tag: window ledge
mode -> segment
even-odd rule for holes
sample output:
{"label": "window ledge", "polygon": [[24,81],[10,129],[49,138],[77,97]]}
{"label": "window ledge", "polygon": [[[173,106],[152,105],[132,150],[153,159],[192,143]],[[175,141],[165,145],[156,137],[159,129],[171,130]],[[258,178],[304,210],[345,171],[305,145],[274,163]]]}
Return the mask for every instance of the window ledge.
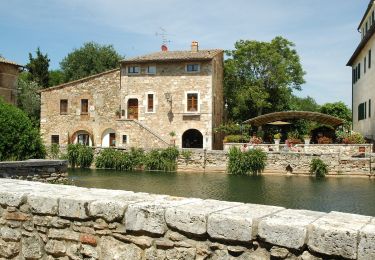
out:
{"label": "window ledge", "polygon": [[200,115],[202,114],[198,111],[193,111],[195,112],[184,112],[183,115],[186,116],[195,116]]}

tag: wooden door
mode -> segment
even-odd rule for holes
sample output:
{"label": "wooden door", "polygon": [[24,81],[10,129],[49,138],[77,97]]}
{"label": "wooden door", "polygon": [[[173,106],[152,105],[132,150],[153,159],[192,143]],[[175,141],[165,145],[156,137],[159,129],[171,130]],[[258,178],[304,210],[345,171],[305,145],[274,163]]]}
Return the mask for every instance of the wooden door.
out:
{"label": "wooden door", "polygon": [[110,133],[109,136],[109,145],[114,147],[115,145],[116,147],[116,140],[115,133]]}
{"label": "wooden door", "polygon": [[128,119],[138,119],[138,99],[129,99],[128,102],[128,111],[127,116],[128,114]]}

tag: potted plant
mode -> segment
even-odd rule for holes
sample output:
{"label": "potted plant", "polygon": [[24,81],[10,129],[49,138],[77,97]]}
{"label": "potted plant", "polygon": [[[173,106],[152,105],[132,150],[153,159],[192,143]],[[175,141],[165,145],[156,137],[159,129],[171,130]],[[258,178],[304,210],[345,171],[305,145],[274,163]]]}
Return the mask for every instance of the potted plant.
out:
{"label": "potted plant", "polygon": [[132,107],[130,108],[128,108],[128,119],[135,119],[136,109]]}
{"label": "potted plant", "polygon": [[176,138],[175,139],[176,134],[175,131],[171,131],[169,134],[170,138],[171,137],[170,141],[171,145],[175,146],[175,142]]}
{"label": "potted plant", "polygon": [[274,136],[274,140],[275,144],[279,145],[280,144],[281,134],[282,133],[276,133]]}
{"label": "potted plant", "polygon": [[311,136],[307,134],[306,134],[303,136],[305,144],[306,145],[310,144],[311,138]]}

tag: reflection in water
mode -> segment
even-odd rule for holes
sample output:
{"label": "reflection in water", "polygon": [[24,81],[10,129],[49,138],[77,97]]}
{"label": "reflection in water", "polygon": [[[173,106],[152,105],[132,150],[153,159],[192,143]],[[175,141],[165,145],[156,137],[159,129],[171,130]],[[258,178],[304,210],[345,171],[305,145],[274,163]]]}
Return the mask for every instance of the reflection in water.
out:
{"label": "reflection in water", "polygon": [[375,205],[373,201],[375,197],[375,180],[366,178],[333,178],[317,179],[312,177],[298,176],[278,176],[274,175],[252,176],[235,176],[218,173],[178,173],[152,172],[118,172],[110,170],[93,170],[69,169],[69,176],[74,179],[77,186],[125,190],[172,195],[176,196],[205,198],[281,206],[289,208],[307,209],[328,212],[333,210],[375,216]]}

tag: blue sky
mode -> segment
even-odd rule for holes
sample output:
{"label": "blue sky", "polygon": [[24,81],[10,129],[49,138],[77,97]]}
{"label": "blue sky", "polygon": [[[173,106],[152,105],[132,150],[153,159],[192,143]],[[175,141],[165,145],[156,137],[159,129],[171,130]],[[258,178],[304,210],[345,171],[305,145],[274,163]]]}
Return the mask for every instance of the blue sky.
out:
{"label": "blue sky", "polygon": [[211,48],[232,49],[236,40],[243,39],[267,41],[279,35],[289,39],[296,44],[306,75],[306,82],[302,91],[295,94],[302,96],[310,95],[320,103],[341,101],[351,105],[351,69],[344,66],[359,42],[360,36],[356,29],[368,4],[369,0],[216,0],[165,0],[161,1],[149,0],[19,0],[7,1],[3,0],[0,4],[0,55],[24,65],[28,62],[28,52],[34,53],[38,45],[43,53],[48,53],[51,60],[51,68],[56,69],[63,58],[75,48],[79,48],[84,42],[93,41],[103,44],[112,44],[119,53],[128,57],[160,50],[161,38],[155,35],[163,26],[169,34],[169,49],[174,50],[188,49],[192,40],[198,40],[201,48]]}

